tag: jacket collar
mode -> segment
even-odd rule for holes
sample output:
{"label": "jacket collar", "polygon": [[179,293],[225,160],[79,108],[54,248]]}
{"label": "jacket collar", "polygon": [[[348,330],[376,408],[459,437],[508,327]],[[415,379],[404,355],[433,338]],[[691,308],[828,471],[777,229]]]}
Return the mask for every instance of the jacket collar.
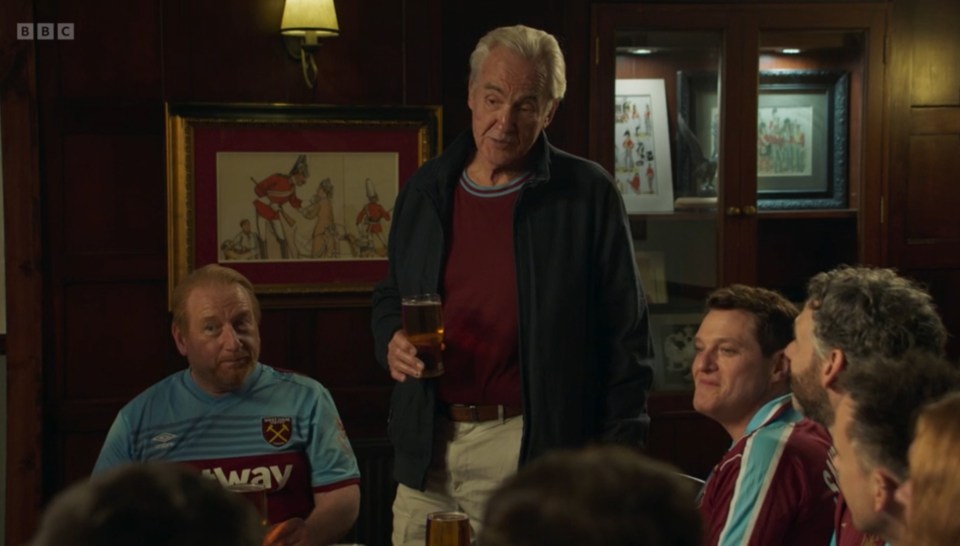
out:
{"label": "jacket collar", "polygon": [[[471,155],[476,151],[476,147],[471,128],[469,126],[465,131],[461,132],[442,155],[438,158],[437,175],[437,183],[426,186],[424,190],[437,204],[448,203],[464,168]],[[555,149],[549,142],[545,132],[541,133],[531,149],[533,175],[528,183],[534,185],[550,181],[550,158]]]}

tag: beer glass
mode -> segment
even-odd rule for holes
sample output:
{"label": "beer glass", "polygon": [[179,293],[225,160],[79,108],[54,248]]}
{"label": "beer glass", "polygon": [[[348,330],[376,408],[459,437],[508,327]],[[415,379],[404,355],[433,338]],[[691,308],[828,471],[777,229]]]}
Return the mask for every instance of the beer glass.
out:
{"label": "beer glass", "polygon": [[425,546],[470,546],[470,528],[469,517],[464,512],[432,512],[427,517]]}
{"label": "beer glass", "polygon": [[422,377],[427,378],[441,376],[444,371],[442,360],[443,325],[440,295],[434,294],[424,294],[402,298],[402,325],[404,332],[410,341],[417,349],[417,355],[424,365]]}
{"label": "beer glass", "polygon": [[241,483],[224,485],[226,489],[241,495],[254,506],[259,517],[261,525],[268,526],[268,515],[267,492],[268,488],[264,485],[259,484]]}

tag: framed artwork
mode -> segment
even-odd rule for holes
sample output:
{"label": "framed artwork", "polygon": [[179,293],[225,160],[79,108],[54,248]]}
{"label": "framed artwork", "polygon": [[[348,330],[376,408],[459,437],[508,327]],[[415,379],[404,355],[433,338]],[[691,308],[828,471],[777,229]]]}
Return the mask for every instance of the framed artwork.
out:
{"label": "framed artwork", "polygon": [[213,262],[236,268],[250,278],[259,293],[297,293],[370,290],[387,272],[387,239],[394,202],[402,184],[423,163],[440,151],[440,107],[343,107],[339,106],[169,103],[166,108],[168,188],[168,242],[170,291],[189,270]]}
{"label": "framed artwork", "polygon": [[845,71],[763,71],[760,76],[757,141],[758,163],[757,167],[758,207],[770,209],[827,208],[847,208],[848,138],[848,99],[849,77]]}
{"label": "framed artwork", "polygon": [[614,117],[614,177],[622,195],[628,213],[669,212],[673,210],[673,188],[665,84],[663,79],[617,79],[615,88]]}
{"label": "framed artwork", "polygon": [[658,390],[687,391],[693,389],[692,364],[695,354],[695,346],[694,339],[703,315],[699,313],[653,314],[651,316],[651,332],[654,342],[655,365],[654,372],[654,388]]}
{"label": "framed artwork", "polygon": [[[760,72],[757,123],[757,175],[758,207],[762,209],[822,209],[847,207],[848,190],[849,76],[845,71],[823,70],[774,70]],[[703,170],[697,171],[700,164],[715,169],[719,126],[717,111],[717,79],[715,72],[682,73],[678,73],[678,187],[686,191],[695,191],[705,185]]]}

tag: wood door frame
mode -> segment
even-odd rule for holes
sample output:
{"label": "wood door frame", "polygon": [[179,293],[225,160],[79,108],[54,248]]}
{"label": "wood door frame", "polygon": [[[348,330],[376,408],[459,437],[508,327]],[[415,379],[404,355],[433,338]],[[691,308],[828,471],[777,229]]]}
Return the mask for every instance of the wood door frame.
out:
{"label": "wood door frame", "polygon": [[8,335],[6,340],[7,362],[7,407],[16,410],[7,412],[6,465],[6,498],[16,500],[5,504],[5,544],[18,545],[28,541],[37,527],[42,503],[42,450],[43,422],[42,407],[43,353],[42,335],[43,313],[43,288],[41,214],[38,108],[36,84],[36,55],[34,41],[17,40],[15,22],[33,22],[33,2],[29,0],[11,0],[0,5],[0,20],[11,22],[0,27],[0,100],[2,139],[5,220]]}

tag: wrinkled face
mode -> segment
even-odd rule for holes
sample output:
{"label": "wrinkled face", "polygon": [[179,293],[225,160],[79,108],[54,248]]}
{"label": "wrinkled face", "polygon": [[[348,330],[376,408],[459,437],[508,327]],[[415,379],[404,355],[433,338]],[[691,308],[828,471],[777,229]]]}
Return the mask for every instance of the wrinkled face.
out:
{"label": "wrinkled face", "polygon": [[833,419],[833,413],[826,390],[821,383],[823,360],[816,352],[814,338],[813,310],[807,304],[795,320],[794,339],[785,349],[785,353],[790,361],[791,381],[794,404],[807,417],[827,427]]}
{"label": "wrinkled face", "polygon": [[756,318],[750,313],[740,310],[710,310],[705,316],[695,337],[696,355],[692,366],[695,385],[693,404],[695,410],[713,419],[726,427],[745,426],[756,411],[770,399],[772,376],[772,359],[778,357],[779,352],[766,359],[756,338]]}
{"label": "wrinkled face", "polygon": [[239,389],[259,358],[260,346],[259,330],[249,296],[240,285],[206,284],[197,286],[190,294],[186,301],[186,332],[174,323],[173,336],[179,351],[188,359],[193,379],[204,391],[216,396]]}
{"label": "wrinkled face", "polygon": [[543,88],[545,84],[538,75],[534,64],[522,58],[507,47],[497,45],[489,52],[469,90],[468,105],[472,114],[472,129],[477,149],[476,161],[493,170],[514,169],[522,168],[528,153],[542,131],[549,123],[555,109],[555,102],[544,98]]}
{"label": "wrinkled face", "polygon": [[837,474],[838,484],[846,502],[856,528],[867,533],[876,533],[881,520],[874,506],[874,482],[871,471],[863,467],[857,455],[857,444],[851,441],[848,432],[849,426],[853,419],[854,405],[849,396],[844,396],[837,408],[833,425],[829,427],[834,449],[833,459]]}

